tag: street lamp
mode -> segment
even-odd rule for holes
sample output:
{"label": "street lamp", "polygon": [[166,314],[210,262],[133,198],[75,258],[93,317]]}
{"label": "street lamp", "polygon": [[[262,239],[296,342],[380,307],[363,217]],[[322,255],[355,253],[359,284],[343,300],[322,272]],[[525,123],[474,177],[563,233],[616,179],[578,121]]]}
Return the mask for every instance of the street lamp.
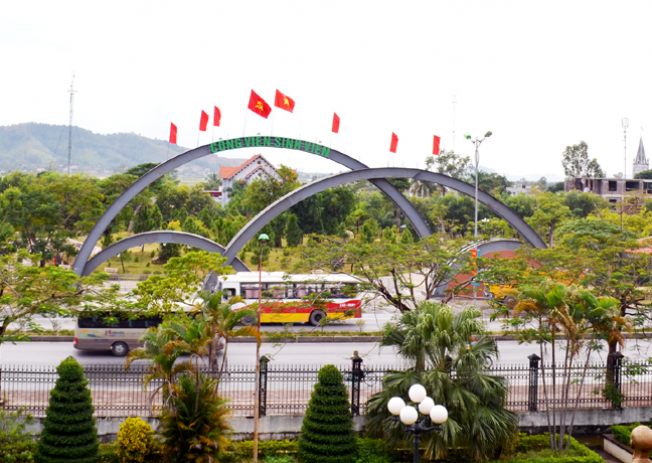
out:
{"label": "street lamp", "polygon": [[431,397],[427,396],[427,392],[424,386],[420,384],[414,384],[409,389],[408,394],[410,401],[409,405],[400,397],[395,396],[388,401],[387,406],[389,412],[400,420],[402,424],[406,426],[407,431],[412,433],[414,437],[413,448],[413,463],[419,463],[419,446],[421,434],[440,430],[442,424],[446,422],[448,418],[448,410],[442,405],[436,405]]}
{"label": "street lamp", "polygon": [[254,412],[254,426],[253,455],[253,462],[258,463],[258,457],[259,424],[260,416],[260,359],[261,337],[260,331],[261,325],[262,289],[262,271],[263,249],[264,245],[270,240],[269,236],[262,232],[258,237],[259,250],[258,263],[258,304],[256,312],[256,324],[257,328],[256,335],[256,351],[255,374],[255,389]]}
{"label": "street lamp", "polygon": [[485,137],[480,138],[476,137],[474,140],[471,135],[465,133],[465,139],[470,140],[474,144],[475,148],[474,160],[475,162],[475,192],[474,201],[475,205],[474,210],[474,240],[478,241],[477,240],[478,232],[478,179],[479,157],[479,147],[482,142],[487,138],[492,136],[492,131],[487,131],[484,136]]}
{"label": "street lamp", "polygon": [[[492,131],[487,131],[482,138],[475,137],[474,140],[471,135],[465,134],[465,139],[470,140],[475,146],[474,160],[475,166],[475,178],[474,201],[474,248],[476,259],[477,257],[478,235],[478,181],[479,159],[479,146],[484,140],[492,135]],[[472,282],[473,288],[473,299],[475,304],[477,297],[477,289],[478,283],[474,281]]]}

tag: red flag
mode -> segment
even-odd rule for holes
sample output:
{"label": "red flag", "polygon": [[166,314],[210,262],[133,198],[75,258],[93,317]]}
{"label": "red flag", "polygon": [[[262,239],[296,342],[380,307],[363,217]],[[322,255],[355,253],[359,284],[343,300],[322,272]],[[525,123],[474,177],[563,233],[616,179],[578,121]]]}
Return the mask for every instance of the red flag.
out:
{"label": "red flag", "polygon": [[395,153],[397,152],[398,138],[398,136],[394,133],[392,132],[390,147],[390,152]]}
{"label": "red flag", "polygon": [[251,91],[250,98],[248,108],[255,113],[264,118],[268,117],[272,110],[272,109],[268,103],[252,90]]}
{"label": "red flag", "polygon": [[177,144],[177,126],[173,123],[171,123],[170,126],[169,143],[173,144]]}
{"label": "red flag", "polygon": [[281,92],[277,88],[275,98],[275,106],[282,109],[292,113],[295,105],[295,101],[291,98]]}
{"label": "red flag", "polygon": [[216,126],[220,126],[221,117],[221,113],[218,107],[216,106],[214,106],[214,112],[213,125]]}
{"label": "red flag", "polygon": [[332,132],[335,133],[339,133],[340,119],[336,112],[333,115],[332,128]]}
{"label": "red flag", "polygon": [[439,155],[440,153],[440,137],[436,135],[434,135],[433,142],[433,155]]}
{"label": "red flag", "polygon": [[206,112],[202,110],[200,119],[199,130],[202,131],[206,131],[209,118],[209,116]]}

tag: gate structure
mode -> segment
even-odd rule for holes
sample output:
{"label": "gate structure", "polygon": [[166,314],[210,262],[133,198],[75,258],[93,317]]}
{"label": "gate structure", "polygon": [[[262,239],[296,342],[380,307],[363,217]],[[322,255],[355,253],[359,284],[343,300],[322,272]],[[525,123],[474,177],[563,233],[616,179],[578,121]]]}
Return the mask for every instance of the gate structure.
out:
{"label": "gate structure", "polygon": [[[232,265],[238,270],[245,270],[246,266],[236,258],[239,251],[255,234],[271,220],[298,202],[328,188],[360,180],[369,180],[393,201],[405,214],[419,237],[429,236],[431,232],[426,222],[406,197],[390,184],[387,178],[408,178],[436,183],[470,196],[474,196],[474,186],[442,174],[417,169],[395,168],[370,169],[358,160],[331,148],[307,141],[284,137],[262,136],[250,136],[215,142],[183,153],[151,169],[130,186],[107,210],[92,229],[82,246],[73,265],[73,270],[80,275],[87,275],[103,262],[125,249],[142,244],[156,242],[170,242],[187,245],[221,253],[227,257],[227,263]],[[352,170],[347,173],[335,175],[309,184],[290,193],[269,206],[243,227],[225,248],[209,239],[183,232],[155,231],[138,234],[113,244],[89,260],[93,248],[111,222],[129,202],[146,187],[167,173],[187,163],[204,156],[226,151],[252,147],[278,148],[297,150],[330,159]],[[530,244],[539,248],[546,248],[545,244],[535,231],[514,212],[498,200],[485,192],[479,191],[477,200],[509,223]]]}

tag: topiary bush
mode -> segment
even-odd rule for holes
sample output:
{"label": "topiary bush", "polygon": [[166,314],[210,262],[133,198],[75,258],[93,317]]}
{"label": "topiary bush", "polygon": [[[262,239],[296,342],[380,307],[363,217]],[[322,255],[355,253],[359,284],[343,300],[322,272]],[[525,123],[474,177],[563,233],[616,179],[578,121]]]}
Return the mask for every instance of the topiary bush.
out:
{"label": "topiary bush", "polygon": [[317,383],[314,388],[303,422],[300,436],[298,442],[298,453],[299,461],[306,463],[351,463],[355,461],[357,452],[350,407],[341,373],[334,365],[326,365],[320,369]]}
{"label": "topiary bush", "polygon": [[138,417],[129,417],[120,426],[117,436],[117,446],[120,463],[141,463],[145,462],[148,456],[153,453],[154,443],[154,432],[148,423]]}
{"label": "topiary bush", "polygon": [[37,448],[36,459],[37,463],[93,463],[97,460],[99,443],[93,415],[93,409],[90,391],[81,365],[73,357],[68,357],[57,366],[58,378],[54,388],[51,392],[50,399]]}

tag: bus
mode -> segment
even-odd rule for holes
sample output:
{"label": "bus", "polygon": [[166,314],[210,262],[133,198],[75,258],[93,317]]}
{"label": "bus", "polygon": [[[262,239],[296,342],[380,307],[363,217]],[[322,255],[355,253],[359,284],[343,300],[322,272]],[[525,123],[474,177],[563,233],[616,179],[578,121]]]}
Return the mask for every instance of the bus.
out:
{"label": "bus", "polygon": [[73,341],[73,345],[76,349],[92,351],[110,351],[114,356],[123,357],[132,349],[142,346],[140,339],[148,328],[158,326],[163,320],[159,317],[131,317],[127,318],[122,314],[118,315],[107,312],[95,312],[86,314],[81,314],[78,318]]}
{"label": "bus", "polygon": [[[262,323],[305,323],[318,327],[325,318],[329,320],[356,318],[361,318],[362,303],[359,293],[361,280],[347,274],[289,274],[281,272],[238,272],[234,274],[220,276],[217,289],[221,291],[225,300],[238,296],[244,300],[245,307],[256,309],[260,297],[261,302],[260,319]],[[259,277],[262,284],[262,294],[259,286]]]}

